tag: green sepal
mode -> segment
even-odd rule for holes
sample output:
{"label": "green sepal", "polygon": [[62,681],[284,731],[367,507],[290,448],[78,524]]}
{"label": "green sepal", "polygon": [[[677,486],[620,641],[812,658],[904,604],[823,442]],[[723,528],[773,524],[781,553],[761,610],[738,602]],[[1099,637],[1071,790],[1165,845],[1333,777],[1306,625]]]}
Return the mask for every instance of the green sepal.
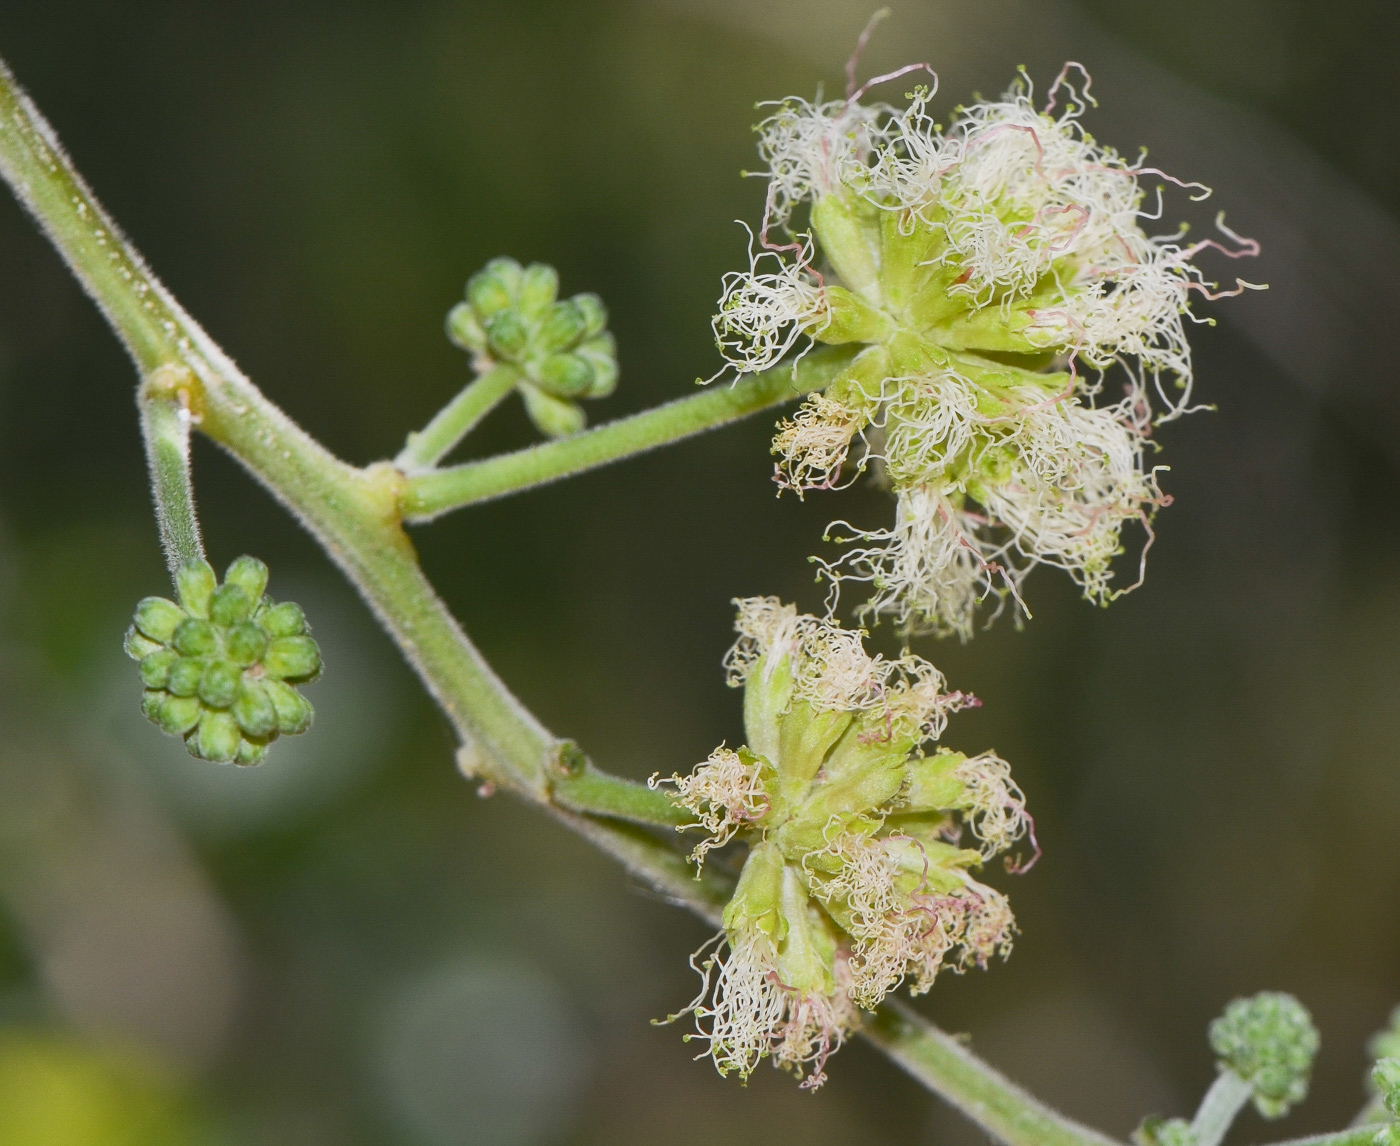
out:
{"label": "green sepal", "polygon": [[811,841],[814,849],[822,846],[829,825],[835,818],[871,812],[893,799],[903,786],[905,757],[902,753],[866,759],[860,767],[847,769],[814,785],[798,810],[792,817],[787,838],[793,841]]}
{"label": "green sepal", "polygon": [[225,585],[236,585],[254,605],[261,601],[267,586],[269,575],[268,567],[260,560],[248,555],[244,555],[235,559],[227,568],[224,580]]}
{"label": "green sepal", "polygon": [[850,725],[853,716],[845,710],[829,710],[816,712],[806,700],[794,700],[779,721],[779,747],[776,759],[785,801],[798,801],[805,793],[808,785],[817,774],[828,752]]}
{"label": "green sepal", "polygon": [[824,318],[804,326],[804,333],[825,344],[838,345],[856,342],[873,343],[887,339],[894,332],[894,321],[884,311],[869,305],[857,294],[839,285],[829,283],[825,288],[827,307]]}
{"label": "green sepal", "polygon": [[777,952],[777,969],[784,986],[800,993],[827,996],[835,992],[835,980],[833,965],[835,946],[834,937],[829,935],[797,869],[790,865],[783,864],[780,896],[780,910],[785,926],[785,934]]}
{"label": "green sepal", "polygon": [[764,841],[756,844],[747,857],[732,897],[723,914],[723,925],[731,934],[744,929],[757,929],[766,934],[776,943],[784,939],[784,926],[781,910],[781,900],[784,863],[782,853],[775,845]]}
{"label": "green sepal", "polygon": [[175,630],[187,615],[177,604],[162,597],[147,597],[139,602],[135,612],[133,628],[141,635],[153,641],[163,644],[170,642]]}
{"label": "green sepal", "polygon": [[791,703],[793,683],[790,651],[769,648],[750,669],[744,684],[744,721],[746,742],[752,750],[772,760],[778,760],[781,752],[780,719]]}
{"label": "green sepal", "polygon": [[872,306],[880,306],[884,300],[880,279],[881,209],[857,196],[833,193],[817,197],[810,210],[811,225],[820,245],[842,282]]}
{"label": "green sepal", "polygon": [[209,601],[217,585],[217,580],[214,570],[206,560],[183,565],[176,571],[177,596],[185,612],[195,617],[203,618],[208,616]]}
{"label": "green sepal", "polygon": [[914,757],[907,763],[907,784],[904,791],[905,805],[901,810],[913,813],[948,810],[961,807],[965,789],[963,782],[953,775],[954,770],[967,761],[965,754],[941,748],[932,757]]}
{"label": "green sepal", "polygon": [[263,664],[269,674],[280,679],[303,683],[313,680],[321,671],[321,661],[318,648],[314,640],[306,636],[280,637],[270,642],[263,658]]}
{"label": "green sepal", "polygon": [[586,417],[582,409],[576,403],[553,397],[528,382],[521,382],[518,386],[525,404],[528,416],[538,429],[547,436],[555,438],[565,437],[581,431],[586,424]]}

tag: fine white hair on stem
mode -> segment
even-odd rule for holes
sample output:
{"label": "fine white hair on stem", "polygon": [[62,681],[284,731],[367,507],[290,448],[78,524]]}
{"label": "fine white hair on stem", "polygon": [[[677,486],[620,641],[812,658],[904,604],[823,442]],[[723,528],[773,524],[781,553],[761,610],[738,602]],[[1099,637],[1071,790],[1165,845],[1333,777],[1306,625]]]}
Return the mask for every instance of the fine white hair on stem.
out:
{"label": "fine white hair on stem", "polygon": [[680,826],[677,830],[702,829],[708,836],[696,845],[688,858],[698,865],[702,864],[708,852],[729,842],[738,831],[760,819],[769,808],[769,797],[762,784],[758,760],[746,763],[737,752],[721,746],[686,776],[674,775],[665,779],[656,774],[649,779],[648,786],[657,791],[665,784],[675,788],[675,801],[697,816],[695,822]]}
{"label": "fine white hair on stem", "polygon": [[808,702],[815,710],[877,713],[888,723],[891,734],[935,741],[944,731],[950,713],[975,701],[964,693],[946,693],[946,681],[935,665],[910,652],[893,659],[867,653],[863,645],[864,631],[847,629],[827,619],[800,613],[775,597],[736,599],[738,639],[724,659],[731,685],[743,684],[764,657],[789,656],[794,698]]}

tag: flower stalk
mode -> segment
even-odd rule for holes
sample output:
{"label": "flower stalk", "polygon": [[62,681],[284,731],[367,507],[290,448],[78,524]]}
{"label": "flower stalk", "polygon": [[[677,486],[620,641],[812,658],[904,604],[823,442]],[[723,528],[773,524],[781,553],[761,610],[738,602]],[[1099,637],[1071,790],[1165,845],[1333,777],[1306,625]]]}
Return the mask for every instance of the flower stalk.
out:
{"label": "flower stalk", "polygon": [[498,405],[512,392],[520,378],[519,370],[509,364],[496,364],[471,382],[420,431],[409,434],[405,447],[394,460],[394,464],[406,473],[414,473],[432,469]]}

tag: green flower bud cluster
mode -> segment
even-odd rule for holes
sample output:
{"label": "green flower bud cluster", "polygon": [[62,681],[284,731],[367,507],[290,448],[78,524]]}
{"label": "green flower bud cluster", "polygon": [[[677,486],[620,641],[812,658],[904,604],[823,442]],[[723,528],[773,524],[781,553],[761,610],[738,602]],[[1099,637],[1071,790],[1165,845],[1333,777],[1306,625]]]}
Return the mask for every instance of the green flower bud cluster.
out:
{"label": "green flower bud cluster", "polygon": [[1386,1057],[1378,1060],[1371,1073],[1371,1082],[1383,1102],[1386,1110],[1395,1118],[1400,1119],[1400,1058]]}
{"label": "green flower bud cluster", "polygon": [[313,708],[294,686],[315,680],[322,668],[321,656],[300,607],[292,602],[277,603],[265,595],[268,568],[254,557],[242,556],[229,565],[222,585],[207,561],[183,565],[176,575],[178,603],[158,596],[141,600],[125,639],[125,651],[138,662],[145,691],[141,709],[163,732],[182,737],[191,755],[218,763],[257,764],[264,760],[269,744],[280,736],[302,733],[312,724]]}
{"label": "green flower bud cluster", "polygon": [[524,377],[518,384],[530,417],[542,432],[555,438],[579,431],[587,420],[577,400],[604,397],[614,391],[618,375],[614,337],[607,331],[607,311],[596,294],[582,293],[565,300],[558,300],[558,274],[552,267],[538,263],[523,267],[514,258],[495,258],[467,282],[464,301],[450,311],[446,322],[449,339],[475,356],[480,367],[503,363],[516,367]]}
{"label": "green flower bud cluster", "polygon": [[1262,992],[1252,997],[1233,1000],[1209,1028],[1209,1043],[1219,1059],[1220,1070],[1229,1069],[1252,1086],[1255,1107],[1265,1118],[1278,1118],[1306,1096],[1312,1063],[1319,1047],[1320,1038],[1307,1010],[1292,995],[1276,992]]}
{"label": "green flower bud cluster", "polygon": [[[891,662],[865,653],[860,634],[764,597],[738,601],[740,639],[728,657],[731,684],[743,685],[746,743],[736,750],[721,746],[689,775],[651,782],[669,785],[706,835],[691,856],[701,863],[710,850],[737,839],[749,846],[737,889],[723,916],[728,958],[713,955],[705,965],[711,1000],[692,1009],[718,1070],[746,1075],[766,1056],[819,1086],[826,1058],[858,1024],[860,1009],[872,1009],[906,977],[916,992],[928,989],[941,969],[980,966],[1008,951],[1016,927],[1005,896],[973,878],[970,872],[1029,832],[1030,820],[1005,763],[990,753],[973,758],[943,748],[925,755],[920,746],[939,737],[949,713],[976,701],[944,690],[944,680],[931,664],[909,654]],[[972,835],[973,848],[957,842],[964,830]]]}

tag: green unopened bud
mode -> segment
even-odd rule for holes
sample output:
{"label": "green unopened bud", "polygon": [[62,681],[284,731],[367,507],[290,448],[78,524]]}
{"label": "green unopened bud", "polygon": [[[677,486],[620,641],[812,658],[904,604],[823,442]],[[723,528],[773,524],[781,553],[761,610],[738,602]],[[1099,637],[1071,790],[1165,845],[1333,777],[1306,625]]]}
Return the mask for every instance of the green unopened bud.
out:
{"label": "green unopened bud", "polygon": [[184,620],[186,615],[180,606],[164,598],[156,597],[147,597],[138,604],[134,618],[134,628],[147,638],[156,642],[163,643],[169,642],[177,626]]}
{"label": "green unopened bud", "polygon": [[181,605],[159,598],[143,599],[123,647],[139,664],[144,691],[141,706],[145,716],[171,735],[182,735],[191,754],[217,762],[259,763],[265,755],[267,744],[278,736],[304,732],[313,719],[311,705],[286,682],[305,683],[315,679],[322,667],[318,648],[309,635],[302,610],[292,602],[277,605],[264,595],[268,571],[263,563],[245,555],[230,565],[223,585],[217,584],[207,563],[187,565],[176,574]]}
{"label": "green unopened bud", "polygon": [[1400,1118],[1400,1059],[1387,1057],[1377,1061],[1371,1073],[1371,1081],[1377,1092],[1381,1097],[1386,1109],[1396,1118]]}
{"label": "green unopened bud", "polygon": [[198,658],[180,658],[175,661],[170,671],[165,688],[173,695],[183,697],[193,696],[197,690],[205,668],[205,661]]}
{"label": "green unopened bud", "polygon": [[521,266],[513,259],[503,257],[492,260],[479,272],[468,281],[464,295],[482,321],[514,304],[521,276]]}
{"label": "green unopened bud", "polygon": [[456,304],[449,312],[446,321],[446,328],[449,339],[456,345],[475,354],[485,353],[487,346],[487,338],[485,329],[472,306],[465,302]]}
{"label": "green unopened bud", "polygon": [[572,301],[584,319],[584,330],[581,338],[590,339],[604,332],[607,326],[608,316],[606,307],[599,295],[589,292],[574,295]]}
{"label": "green unopened bud", "polygon": [[197,755],[215,763],[231,763],[237,755],[242,735],[233,716],[227,712],[206,710],[202,715],[197,729],[190,737]]}
{"label": "green unopened bud", "polygon": [[179,661],[179,654],[173,649],[162,647],[140,660],[140,674],[143,684],[149,689],[164,689],[168,683],[172,667]]}
{"label": "green unopened bud", "polygon": [[225,571],[225,586],[237,586],[252,604],[262,601],[269,577],[268,567],[261,561],[246,554],[234,560]]}
{"label": "green unopened bud", "polygon": [[541,364],[535,375],[538,385],[552,395],[564,399],[584,397],[589,394],[594,383],[594,373],[590,365],[579,355],[570,353],[553,354]]}
{"label": "green unopened bud", "polygon": [[209,602],[218,580],[213,569],[207,562],[201,561],[181,566],[176,575],[177,591],[180,604],[188,615],[202,618],[208,616]]}
{"label": "green unopened bud", "polygon": [[610,333],[605,332],[580,344],[574,352],[589,365],[593,372],[593,382],[587,396],[591,398],[605,397],[615,390],[619,374],[616,356],[615,341]]}
{"label": "green unopened bud", "polygon": [[254,601],[238,585],[226,583],[216,590],[210,600],[210,619],[214,624],[225,627],[230,627],[248,619],[251,615],[254,607]]}
{"label": "green unopened bud", "polygon": [[306,630],[306,623],[303,611],[295,602],[284,602],[269,608],[258,616],[259,623],[271,638],[295,636],[303,634]]}
{"label": "green unopened bud", "polygon": [[247,667],[262,659],[269,645],[269,634],[260,626],[253,622],[244,622],[233,627],[228,634],[225,645],[226,651],[231,660],[242,667]]}
{"label": "green unopened bud", "polygon": [[534,263],[526,267],[520,279],[517,304],[522,314],[532,321],[539,321],[557,297],[559,282],[557,271],[550,265]]}
{"label": "green unopened bud", "polygon": [[221,709],[229,707],[237,696],[241,677],[239,667],[230,662],[222,660],[212,660],[207,665],[201,677],[198,692],[200,700],[206,705],[212,708]]}
{"label": "green unopened bud", "polygon": [[521,316],[515,310],[503,310],[485,321],[489,349],[493,356],[506,360],[513,361],[524,353],[529,343],[530,332]]}
{"label": "green unopened bud", "polygon": [[1277,1118],[1306,1096],[1312,1063],[1319,1045],[1319,1036],[1306,1009],[1291,995],[1278,992],[1262,992],[1250,998],[1234,1000],[1210,1026],[1209,1039],[1222,1068],[1228,1068],[1252,1086],[1255,1108],[1266,1118]]}
{"label": "green unopened bud", "polygon": [[263,658],[263,663],[268,673],[277,678],[302,683],[310,681],[320,674],[321,664],[318,647],[313,639],[307,636],[280,637],[271,641]]}
{"label": "green unopened bud", "polygon": [[552,304],[546,313],[538,334],[538,343],[542,349],[564,351],[572,348],[583,337],[586,327],[586,316],[573,299]]}
{"label": "green unopened bud", "polygon": [[234,763],[241,766],[250,766],[262,763],[267,754],[267,745],[244,738],[240,743],[237,755],[235,756]]}
{"label": "green unopened bud", "polygon": [[245,736],[261,740],[273,736],[279,729],[278,714],[263,684],[256,682],[243,681],[231,711]]}
{"label": "green unopened bud", "polygon": [[549,437],[560,438],[579,432],[586,424],[586,417],[582,409],[575,403],[555,397],[528,383],[522,382],[519,386],[529,417],[539,430]]}
{"label": "green unopened bud", "polygon": [[198,617],[190,617],[179,624],[172,639],[172,646],[186,657],[204,657],[218,650],[218,638],[213,625],[209,622]]}
{"label": "green unopened bud", "polygon": [[182,697],[167,695],[162,700],[158,709],[158,722],[164,731],[173,735],[185,735],[199,723],[203,710],[197,697],[190,696]]}
{"label": "green unopened bud", "polygon": [[303,732],[311,725],[313,714],[312,706],[293,688],[280,681],[270,679],[262,682],[262,687],[274,707],[277,717],[279,732],[284,735],[291,735]]}

